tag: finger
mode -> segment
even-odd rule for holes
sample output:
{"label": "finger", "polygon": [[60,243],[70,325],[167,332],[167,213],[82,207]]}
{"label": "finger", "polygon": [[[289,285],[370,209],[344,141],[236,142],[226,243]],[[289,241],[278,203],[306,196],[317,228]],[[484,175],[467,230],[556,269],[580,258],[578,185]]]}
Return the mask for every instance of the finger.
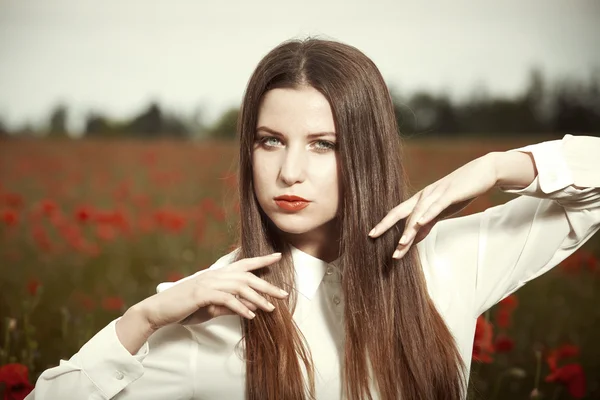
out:
{"label": "finger", "polygon": [[409,199],[401,203],[388,212],[388,214],[371,230],[368,235],[373,238],[379,237],[382,234],[397,223],[400,220],[404,218],[410,214],[414,207],[417,203],[421,195],[421,191]]}
{"label": "finger", "polygon": [[397,247],[392,256],[392,258],[399,259],[403,257],[408,251],[412,245],[419,230],[422,226],[418,222],[423,214],[428,208],[431,203],[435,201],[433,196],[437,196],[434,191],[427,196],[421,198],[421,199],[414,209],[405,225],[405,229]]}
{"label": "finger", "polygon": [[242,259],[232,264],[232,268],[244,271],[250,271],[254,270],[273,264],[281,259],[281,253],[274,253],[269,255],[249,258]]}
{"label": "finger", "polygon": [[[258,293],[251,287],[247,283],[248,278],[242,277],[244,278],[232,279],[226,277],[215,280],[213,286],[212,284],[213,289],[233,294],[238,301],[245,299],[264,310],[269,312],[274,310],[275,306],[264,297]],[[275,292],[281,297],[278,287]],[[260,281],[260,277],[252,276]],[[268,283],[263,281],[263,282],[270,286]],[[252,275],[249,271],[247,274]]]}
{"label": "finger", "polygon": [[239,278],[249,286],[258,291],[262,293],[270,295],[277,298],[284,298],[288,296],[288,292],[264,280],[249,272],[244,274]]}
{"label": "finger", "polygon": [[239,298],[240,302],[246,306],[246,307],[252,311],[256,311],[258,308],[255,304],[243,298]]}
{"label": "finger", "polygon": [[217,305],[211,305],[207,307],[207,310],[208,314],[212,316],[213,318],[216,317],[228,315],[235,315],[237,314],[225,306]]}
{"label": "finger", "polygon": [[421,227],[426,225],[436,218],[441,215],[444,210],[449,206],[448,201],[442,196],[435,201],[434,201],[418,220],[418,223]]}
{"label": "finger", "polygon": [[239,288],[237,293],[240,297],[240,302],[242,298],[243,298],[259,307],[265,311],[270,312],[274,310],[275,306],[266,299],[251,288],[247,286],[242,286],[244,287]]}
{"label": "finger", "polygon": [[252,311],[239,300],[233,294],[221,291],[215,291],[212,297],[213,304],[224,306],[237,314],[241,316],[250,319],[254,319],[255,315]]}
{"label": "finger", "polygon": [[217,289],[224,289],[231,290],[230,282],[236,282],[239,284],[244,284],[259,292],[278,298],[282,299],[288,296],[290,294],[282,289],[260,278],[251,272],[232,272],[234,271],[224,274],[215,279],[214,287]]}
{"label": "finger", "polygon": [[423,195],[418,203],[414,208],[410,216],[407,221],[403,234],[399,242],[399,246],[406,246],[412,241],[421,227],[425,225],[421,220],[424,214],[425,214],[432,204],[439,200],[443,193],[441,189],[436,189],[430,193]]}

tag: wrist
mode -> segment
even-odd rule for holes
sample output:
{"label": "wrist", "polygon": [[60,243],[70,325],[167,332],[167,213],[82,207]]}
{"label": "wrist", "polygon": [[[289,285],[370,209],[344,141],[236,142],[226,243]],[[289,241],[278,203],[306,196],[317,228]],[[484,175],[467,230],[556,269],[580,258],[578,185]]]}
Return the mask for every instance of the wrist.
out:
{"label": "wrist", "polygon": [[156,330],[145,316],[144,312],[139,307],[133,306],[125,312],[125,314],[116,322],[116,333],[118,338],[125,348],[132,354],[136,354],[143,345]]}
{"label": "wrist", "polygon": [[493,166],[495,186],[500,187],[515,187],[524,188],[530,185],[537,175],[537,171],[534,158],[531,153],[518,151],[508,151],[504,152],[492,152],[488,154]]}
{"label": "wrist", "polygon": [[148,337],[154,333],[158,328],[151,322],[145,309],[139,304],[134,305],[127,310],[123,316],[124,317],[128,316],[132,323],[137,327],[139,332]]}

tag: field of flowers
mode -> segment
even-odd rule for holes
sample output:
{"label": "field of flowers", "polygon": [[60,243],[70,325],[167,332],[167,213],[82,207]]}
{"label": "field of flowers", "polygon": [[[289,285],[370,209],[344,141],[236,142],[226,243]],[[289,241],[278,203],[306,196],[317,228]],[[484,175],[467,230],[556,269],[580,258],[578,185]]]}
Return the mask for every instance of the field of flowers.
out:
{"label": "field of flowers", "polygon": [[[53,141],[12,140],[0,142],[0,399],[23,399],[43,370],[72,355],[93,334],[132,305],[155,292],[157,283],[174,280],[207,267],[232,246],[239,205],[235,202],[235,146],[230,143],[135,141]],[[600,236],[596,236],[557,268],[521,289],[479,318],[475,341],[470,389],[472,399],[566,399],[575,398],[600,399]],[[415,191],[465,163],[492,150],[505,150],[548,138],[527,138],[516,141],[409,141],[406,161]],[[513,198],[496,190],[477,200],[461,213],[470,214]]]}

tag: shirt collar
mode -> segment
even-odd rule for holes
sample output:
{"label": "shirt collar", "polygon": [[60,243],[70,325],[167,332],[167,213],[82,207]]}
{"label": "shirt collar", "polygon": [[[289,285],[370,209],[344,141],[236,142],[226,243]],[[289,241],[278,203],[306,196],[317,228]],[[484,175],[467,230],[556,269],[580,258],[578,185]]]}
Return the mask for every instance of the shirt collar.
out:
{"label": "shirt collar", "polygon": [[299,295],[311,300],[317,291],[324,277],[328,267],[339,269],[340,258],[328,263],[324,261],[306,253],[291,245],[290,244],[292,258],[294,265],[296,281],[296,289]]}

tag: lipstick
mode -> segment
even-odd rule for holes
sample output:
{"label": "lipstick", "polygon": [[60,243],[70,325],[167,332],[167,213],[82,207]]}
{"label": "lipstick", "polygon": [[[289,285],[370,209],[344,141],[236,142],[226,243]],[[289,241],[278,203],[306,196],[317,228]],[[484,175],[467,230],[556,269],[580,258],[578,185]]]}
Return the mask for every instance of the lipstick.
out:
{"label": "lipstick", "polygon": [[300,197],[291,195],[282,195],[284,196],[279,196],[274,199],[278,207],[286,211],[293,211],[291,212],[299,211],[305,208],[309,205],[309,201]]}

